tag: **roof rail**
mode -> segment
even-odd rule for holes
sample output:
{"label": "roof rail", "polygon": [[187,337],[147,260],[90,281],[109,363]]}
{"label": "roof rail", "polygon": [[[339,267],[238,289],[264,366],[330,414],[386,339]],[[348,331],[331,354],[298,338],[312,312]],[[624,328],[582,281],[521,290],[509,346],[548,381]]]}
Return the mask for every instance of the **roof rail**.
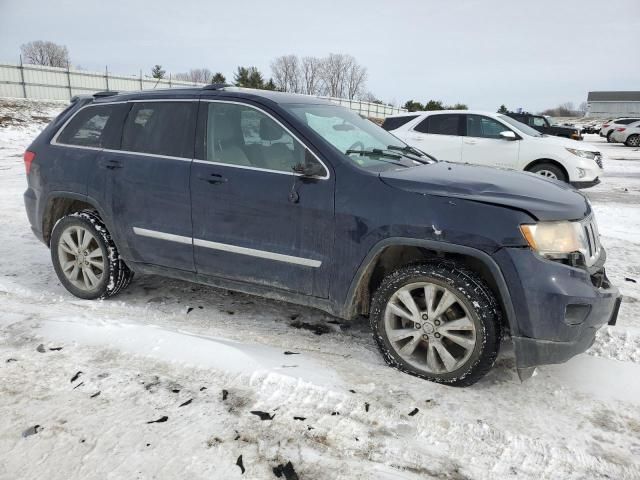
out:
{"label": "roof rail", "polygon": [[206,85],[202,87],[202,90],[220,90],[226,87],[231,87],[232,85],[224,83],[214,83],[212,84]]}
{"label": "roof rail", "polygon": [[117,95],[121,92],[115,91],[101,91],[93,94],[93,97],[97,98],[102,97],[107,97]]}

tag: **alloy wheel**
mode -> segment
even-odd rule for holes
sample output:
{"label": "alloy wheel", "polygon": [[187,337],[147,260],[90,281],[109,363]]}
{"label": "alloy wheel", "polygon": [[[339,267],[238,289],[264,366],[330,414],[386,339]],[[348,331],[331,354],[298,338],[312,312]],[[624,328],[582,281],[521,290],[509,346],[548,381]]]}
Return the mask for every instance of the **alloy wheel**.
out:
{"label": "alloy wheel", "polygon": [[468,308],[459,296],[453,290],[435,283],[419,282],[403,286],[392,295],[386,305],[384,321],[385,330],[392,347],[403,360],[421,370],[436,374],[449,373],[458,369],[468,361],[476,347],[477,331]]}
{"label": "alloy wheel", "polygon": [[536,173],[539,175],[546,177],[546,178],[557,179],[557,175],[553,172],[549,170],[543,169],[542,170],[538,170]]}
{"label": "alloy wheel", "polygon": [[74,225],[66,229],[61,236],[58,245],[58,258],[61,269],[66,278],[78,289],[86,291],[94,290],[101,283],[106,267],[106,259],[96,238],[88,229]]}

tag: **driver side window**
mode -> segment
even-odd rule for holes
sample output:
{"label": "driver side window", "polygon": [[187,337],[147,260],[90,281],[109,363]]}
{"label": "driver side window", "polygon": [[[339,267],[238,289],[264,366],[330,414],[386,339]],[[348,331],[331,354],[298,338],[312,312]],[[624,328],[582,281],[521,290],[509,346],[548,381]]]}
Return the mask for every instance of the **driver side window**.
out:
{"label": "driver side window", "polygon": [[204,152],[206,160],[214,162],[244,167],[251,167],[289,173],[293,173],[293,167],[304,163],[306,147],[299,142],[276,121],[264,113],[250,106],[246,105],[227,103],[209,102],[206,118],[206,127]]}

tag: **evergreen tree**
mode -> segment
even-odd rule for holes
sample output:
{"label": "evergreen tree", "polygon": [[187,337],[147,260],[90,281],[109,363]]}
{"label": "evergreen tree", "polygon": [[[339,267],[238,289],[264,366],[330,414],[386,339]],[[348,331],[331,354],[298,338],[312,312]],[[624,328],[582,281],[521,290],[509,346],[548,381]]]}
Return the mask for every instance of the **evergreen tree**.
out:
{"label": "evergreen tree", "polygon": [[225,84],[226,82],[226,78],[222,73],[218,72],[213,75],[211,82],[213,84]]}
{"label": "evergreen tree", "polygon": [[497,113],[505,114],[508,113],[508,109],[507,108],[503,103],[498,110]]}
{"label": "evergreen tree", "polygon": [[444,107],[441,101],[430,100],[425,104],[424,109],[427,111],[429,111],[444,110]]}
{"label": "evergreen tree", "polygon": [[408,100],[404,105],[403,108],[407,109],[409,112],[422,111],[425,109],[424,104],[423,106],[420,102],[416,102],[412,100]]}
{"label": "evergreen tree", "polygon": [[234,75],[234,84],[239,87],[249,87],[249,71],[247,68],[239,66],[236,73]]}
{"label": "evergreen tree", "polygon": [[277,90],[276,84],[274,82],[272,78],[270,78],[268,82],[264,85],[263,89],[268,90]]}
{"label": "evergreen tree", "polygon": [[151,76],[154,78],[159,79],[163,79],[165,76],[166,71],[164,69],[163,70],[161,65],[156,65],[152,68],[151,72]]}
{"label": "evergreen tree", "polygon": [[249,67],[248,87],[251,88],[260,89],[264,87],[264,80],[262,75],[259,70],[255,67]]}

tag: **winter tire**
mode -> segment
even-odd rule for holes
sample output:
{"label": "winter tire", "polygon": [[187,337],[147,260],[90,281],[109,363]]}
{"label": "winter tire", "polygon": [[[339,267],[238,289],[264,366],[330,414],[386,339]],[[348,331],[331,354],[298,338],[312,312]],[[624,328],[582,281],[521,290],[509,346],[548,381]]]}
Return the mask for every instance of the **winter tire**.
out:
{"label": "winter tire", "polygon": [[462,266],[452,262],[418,264],[402,267],[385,277],[373,297],[370,319],[375,339],[386,362],[404,372],[435,382],[458,386],[469,386],[476,382],[492,368],[498,354],[502,332],[500,310],[490,289],[479,276]]}
{"label": "winter tire", "polygon": [[68,215],[60,219],[55,225],[52,232],[50,246],[53,265],[59,280],[70,293],[82,299],[98,299],[110,297],[116,294],[130,283],[133,273],[120,257],[116,247],[104,224],[96,212],[86,210]]}
{"label": "winter tire", "polygon": [[565,174],[560,167],[552,163],[548,162],[543,162],[537,164],[529,169],[529,172],[544,176],[544,177],[561,181],[567,182],[568,180]]}
{"label": "winter tire", "polygon": [[607,137],[607,142],[610,143],[614,143],[614,139],[613,141],[612,136],[613,130],[608,133],[606,139]]}

